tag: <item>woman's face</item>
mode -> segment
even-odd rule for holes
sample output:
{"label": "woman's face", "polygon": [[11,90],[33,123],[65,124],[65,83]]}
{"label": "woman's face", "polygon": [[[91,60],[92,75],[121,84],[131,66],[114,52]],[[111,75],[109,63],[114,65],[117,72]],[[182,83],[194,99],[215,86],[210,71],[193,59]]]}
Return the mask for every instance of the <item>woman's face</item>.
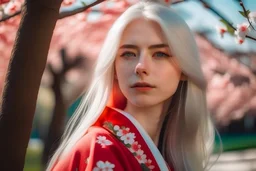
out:
{"label": "woman's face", "polygon": [[171,97],[176,91],[181,75],[181,71],[174,56],[172,54],[169,47],[167,41],[162,33],[160,26],[155,22],[143,19],[137,19],[130,23],[123,32],[115,62],[115,67],[116,79],[118,80],[119,88],[129,103],[139,107],[146,107],[156,105],[162,103]]}

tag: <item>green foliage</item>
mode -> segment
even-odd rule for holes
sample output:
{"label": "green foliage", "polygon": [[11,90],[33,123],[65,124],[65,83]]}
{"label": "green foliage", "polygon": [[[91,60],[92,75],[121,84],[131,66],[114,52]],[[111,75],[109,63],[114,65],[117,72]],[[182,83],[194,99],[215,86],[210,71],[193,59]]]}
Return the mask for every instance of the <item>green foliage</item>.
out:
{"label": "green foliage", "polygon": [[221,19],[220,22],[221,22],[226,26],[227,30],[227,32],[231,34],[232,35],[234,35],[235,30],[230,26],[228,22],[223,19]]}
{"label": "green foliage", "polygon": [[27,151],[25,162],[24,171],[41,171],[42,169],[41,165],[41,161],[42,149],[34,149],[28,148]]}
{"label": "green foliage", "polygon": [[87,6],[87,4],[83,1],[80,2],[84,5],[82,6]]}
{"label": "green foliage", "polygon": [[114,131],[114,127],[112,123],[110,122],[105,122],[104,125],[106,125],[110,130]]}
{"label": "green foliage", "polygon": [[[256,148],[256,134],[225,134],[227,135],[222,135],[221,138],[222,143],[223,147],[223,151],[231,151],[248,149],[252,149]],[[214,152],[217,153],[219,153],[220,149],[220,143],[221,143],[217,136],[215,138]]]}
{"label": "green foliage", "polygon": [[249,16],[250,12],[250,10],[246,10],[246,12],[242,11],[239,11],[239,12],[243,17],[247,18]]}
{"label": "green foliage", "polygon": [[125,144],[126,147],[131,148],[131,144]]}
{"label": "green foliage", "polygon": [[150,171],[150,169],[143,163],[141,163],[141,167],[143,171]]}

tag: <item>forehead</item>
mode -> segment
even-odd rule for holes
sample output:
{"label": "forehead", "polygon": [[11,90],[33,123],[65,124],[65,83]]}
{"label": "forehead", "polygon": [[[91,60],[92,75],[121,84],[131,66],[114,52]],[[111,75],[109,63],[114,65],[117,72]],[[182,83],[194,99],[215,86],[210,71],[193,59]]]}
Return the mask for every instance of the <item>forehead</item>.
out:
{"label": "forehead", "polygon": [[145,19],[144,18],[140,18],[130,22],[124,30],[122,35],[120,44],[135,44],[139,46],[149,46],[153,44],[160,44],[164,43],[167,44],[167,42],[164,35],[162,30],[159,24],[154,21]]}

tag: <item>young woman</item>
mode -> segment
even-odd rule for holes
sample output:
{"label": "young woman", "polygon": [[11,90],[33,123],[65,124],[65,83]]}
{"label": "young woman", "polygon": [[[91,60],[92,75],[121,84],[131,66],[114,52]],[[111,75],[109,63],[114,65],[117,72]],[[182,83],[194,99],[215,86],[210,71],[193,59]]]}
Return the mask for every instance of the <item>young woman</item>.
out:
{"label": "young woman", "polygon": [[66,130],[61,144],[49,163],[48,170],[59,171],[68,170],[72,171],[81,170],[113,170],[120,171],[124,170],[133,171],[145,170],[164,171],[168,170],[183,171],[201,171],[206,169],[214,136],[214,130],[207,110],[205,92],[206,84],[200,67],[200,63],[195,41],[191,32],[184,20],[171,9],[160,3],[149,1],[144,1],[131,6],[114,24],[108,34],[96,64],[93,80],[90,88],[80,105],[76,113],[70,121]]}

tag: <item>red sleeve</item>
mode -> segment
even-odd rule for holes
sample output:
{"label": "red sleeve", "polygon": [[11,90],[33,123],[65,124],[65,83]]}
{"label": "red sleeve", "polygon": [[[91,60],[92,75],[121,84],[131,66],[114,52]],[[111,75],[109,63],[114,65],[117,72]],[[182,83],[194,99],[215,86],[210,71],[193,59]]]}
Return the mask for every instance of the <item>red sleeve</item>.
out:
{"label": "red sleeve", "polygon": [[71,153],[66,156],[62,159],[58,161],[53,169],[55,171],[96,171],[104,169],[111,171],[111,170],[122,171],[124,170],[122,165],[119,160],[118,153],[116,146],[118,145],[115,139],[105,130],[101,128],[92,128],[94,129],[82,137],[75,146]]}

